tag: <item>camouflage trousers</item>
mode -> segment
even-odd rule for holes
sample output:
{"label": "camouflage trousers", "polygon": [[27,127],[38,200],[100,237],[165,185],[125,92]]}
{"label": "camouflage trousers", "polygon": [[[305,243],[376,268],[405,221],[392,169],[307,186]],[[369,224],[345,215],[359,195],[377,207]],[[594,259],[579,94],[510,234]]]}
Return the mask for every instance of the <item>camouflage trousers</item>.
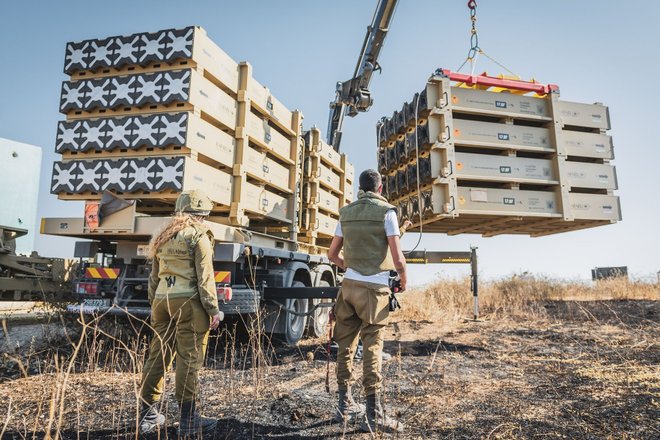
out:
{"label": "camouflage trousers", "polygon": [[363,340],[363,386],[367,395],[378,393],[382,386],[382,378],[381,371],[382,365],[383,335],[384,329],[389,320],[389,287],[381,285],[346,279],[342,283],[335,307],[335,317],[334,338],[338,345],[337,362],[337,380],[339,390],[347,390],[353,381],[353,359],[359,338]]}
{"label": "camouflage trousers", "polygon": [[178,403],[194,401],[199,391],[198,373],[203,363],[207,346],[209,332],[210,318],[204,309],[198,296],[190,298],[171,298],[156,296],[152,305],[151,323],[154,332],[150,345],[148,356],[144,365],[141,386],[141,397],[148,404],[155,404],[163,394],[164,376],[176,356],[176,399]]}

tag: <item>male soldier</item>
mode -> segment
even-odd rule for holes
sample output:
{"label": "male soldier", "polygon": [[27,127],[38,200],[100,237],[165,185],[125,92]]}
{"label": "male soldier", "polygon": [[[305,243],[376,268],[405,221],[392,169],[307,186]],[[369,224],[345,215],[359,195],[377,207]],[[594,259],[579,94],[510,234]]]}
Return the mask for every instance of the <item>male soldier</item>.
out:
{"label": "male soldier", "polygon": [[165,370],[169,368],[176,353],[176,399],[180,406],[181,417],[179,432],[180,436],[196,435],[212,431],[218,420],[201,416],[196,409],[196,401],[199,391],[198,372],[203,363],[207,345],[209,329],[216,329],[223,317],[218,307],[213,264],[213,235],[203,222],[214,206],[212,201],[200,191],[182,192],[176,202],[176,214],[168,224],[153,236],[148,254],[153,263],[148,285],[148,297],[152,307],[151,321],[154,331],[148,356],[144,363],[141,391],[142,404],[139,427],[141,433],[152,432],[162,427],[166,419],[158,410],[156,405],[162,395]]}
{"label": "male soldier", "polygon": [[[389,272],[396,269],[401,279],[401,288],[405,291],[407,280],[405,259],[401,250],[399,239],[400,232],[395,209],[380,194],[382,190],[382,178],[376,170],[366,170],[360,174],[358,200],[340,209],[340,220],[328,252],[329,259],[346,272],[335,307],[335,323],[334,336],[338,345],[337,362],[337,374],[339,397],[337,420],[346,422],[360,416],[361,408],[353,400],[350,388],[352,380],[352,362],[359,336],[364,344],[363,367],[363,384],[366,396],[366,413],[361,428],[364,432],[389,431],[402,431],[404,425],[384,414],[380,399],[382,385],[381,360],[383,345],[383,330],[388,322],[389,308]],[[343,247],[343,257],[339,254]]]}

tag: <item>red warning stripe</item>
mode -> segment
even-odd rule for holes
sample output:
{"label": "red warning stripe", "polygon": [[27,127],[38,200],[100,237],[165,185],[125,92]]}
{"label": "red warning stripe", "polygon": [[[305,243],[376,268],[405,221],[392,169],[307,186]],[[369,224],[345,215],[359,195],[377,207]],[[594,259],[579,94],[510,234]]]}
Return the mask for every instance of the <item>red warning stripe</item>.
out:
{"label": "red warning stripe", "polygon": [[218,283],[230,283],[231,281],[231,272],[227,271],[216,271],[215,274],[215,282]]}
{"label": "red warning stripe", "polygon": [[108,268],[87,268],[85,272],[85,278],[92,279],[117,279],[120,273],[120,269]]}

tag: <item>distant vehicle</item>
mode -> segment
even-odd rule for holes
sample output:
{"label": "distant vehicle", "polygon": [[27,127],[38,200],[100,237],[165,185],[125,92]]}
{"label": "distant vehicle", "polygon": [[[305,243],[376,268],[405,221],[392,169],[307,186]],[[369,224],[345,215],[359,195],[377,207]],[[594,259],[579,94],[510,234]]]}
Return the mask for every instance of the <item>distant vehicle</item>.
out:
{"label": "distant vehicle", "polygon": [[26,235],[28,231],[24,229],[0,225],[0,300],[12,301],[31,300],[58,300],[73,299],[70,282],[76,265],[74,260],[42,257],[33,252],[30,256],[16,255],[16,239]]}
{"label": "distant vehicle", "polygon": [[596,281],[601,280],[617,278],[628,278],[628,270],[627,266],[621,266],[617,267],[597,267],[592,270],[592,280]]}

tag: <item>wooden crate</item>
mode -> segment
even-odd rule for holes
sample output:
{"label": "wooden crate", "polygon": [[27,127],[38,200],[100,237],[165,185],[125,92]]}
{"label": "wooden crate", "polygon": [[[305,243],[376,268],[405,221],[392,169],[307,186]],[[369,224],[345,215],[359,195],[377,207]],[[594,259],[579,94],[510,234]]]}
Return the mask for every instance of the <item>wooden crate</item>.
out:
{"label": "wooden crate", "polygon": [[[434,185],[432,193],[433,214],[448,214],[453,210],[458,217],[462,214],[528,216],[551,217],[562,217],[562,211],[556,191],[541,191],[459,186],[456,200],[452,199],[441,185]],[[617,221],[621,219],[618,200],[617,196],[597,194],[577,193],[568,194],[574,218],[582,220],[610,220]]]}
{"label": "wooden crate", "polygon": [[303,191],[302,195],[303,199],[303,203],[307,206],[312,206],[334,215],[338,215],[341,201],[340,197],[330,192],[326,189],[313,182],[305,182],[303,185]]}
{"label": "wooden crate", "polygon": [[[504,149],[509,150],[548,153],[552,153],[556,151],[552,136],[552,131],[544,127],[533,127],[521,125],[488,122],[453,118],[453,134],[455,146]],[[568,156],[605,159],[613,159],[613,150],[611,136],[603,134],[562,129],[562,145]],[[439,124],[438,120],[433,118],[429,120],[430,125]],[[437,127],[433,127],[433,132],[438,132]]]}
{"label": "wooden crate", "polygon": [[[542,185],[557,185],[559,181],[552,160],[510,156],[463,153],[458,151],[455,155],[456,159],[456,178],[460,180],[523,183]],[[599,189],[617,190],[617,184],[615,168],[608,164],[589,163],[565,161],[568,186],[576,188]]]}
{"label": "wooden crate", "polygon": [[226,128],[233,131],[236,126],[237,103],[231,96],[197,72],[190,69],[76,81],[65,81],[62,85],[60,111],[66,115],[69,120],[96,117],[132,115],[151,113],[182,111],[193,111],[204,119],[222,128]]}
{"label": "wooden crate", "polygon": [[440,232],[456,235],[462,233],[475,233],[487,236],[512,233],[538,236],[610,224],[622,220],[618,196],[597,194],[569,193],[569,204],[573,220],[565,222],[557,191],[537,191],[484,188],[458,187],[458,198],[454,200],[439,184],[422,190],[420,199],[415,195],[398,200],[397,206],[401,220],[408,219],[414,223],[413,231],[419,230],[419,225],[423,223],[423,230],[430,232]]}
{"label": "wooden crate", "polygon": [[188,27],[180,29],[168,29],[150,33],[140,33],[124,36],[116,36],[67,43],[64,65],[64,73],[69,74],[75,80],[113,76],[120,74],[150,72],[190,67],[202,73],[222,88],[234,93],[238,92],[238,64],[214,43],[210,39],[205,30],[199,27]]}
{"label": "wooden crate", "polygon": [[272,95],[271,90],[262,85],[255,79],[251,75],[251,68],[245,67],[247,77],[245,80],[245,89],[247,93],[247,98],[250,100],[252,108],[271,121],[281,129],[290,134],[293,122],[293,112],[281,103],[277,98]]}
{"label": "wooden crate", "polygon": [[611,127],[607,107],[600,104],[585,104],[561,101],[557,92],[537,96],[454,86],[446,76],[438,75],[430,79],[425,90],[416,96],[418,111],[411,116],[409,103],[378,127],[378,167],[384,179],[384,195],[397,206],[401,219],[411,219],[417,228],[422,224],[427,231],[482,234],[519,233],[535,236],[603,225],[620,220],[619,201],[611,192],[617,188],[616,169],[608,163],[614,156],[611,137],[604,132]]}
{"label": "wooden crate", "polygon": [[343,194],[343,198],[341,202],[341,206],[349,204],[355,200],[354,188],[355,180],[355,173],[353,164],[348,162],[348,156],[345,154],[341,154],[341,166],[343,170],[344,174],[343,174],[341,190]]}
{"label": "wooden crate", "polygon": [[311,208],[303,210],[301,215],[302,221],[302,230],[300,236],[306,243],[323,247],[327,247],[334,236],[337,225],[339,221],[337,217],[323,212],[317,209]]}
{"label": "wooden crate", "polygon": [[329,167],[334,169],[339,172],[343,172],[342,163],[342,154],[337,151],[323,140],[322,135],[319,129],[314,126],[312,129],[304,133],[305,146],[306,156],[316,156]]}
{"label": "wooden crate", "polygon": [[242,200],[244,209],[249,212],[287,223],[292,223],[292,218],[290,214],[291,208],[291,198],[282,196],[270,191],[263,186],[255,184],[250,182],[246,182],[245,191],[245,196]]}
{"label": "wooden crate", "polygon": [[352,186],[354,179],[354,168],[352,164],[348,162],[348,158],[345,154],[341,154],[337,152],[330,146],[322,140],[320,130],[313,128],[304,134],[305,144],[305,154],[303,174],[304,178],[308,181],[318,182],[328,190],[342,196],[346,191],[352,201]]}
{"label": "wooden crate", "polygon": [[608,164],[588,163],[566,161],[565,166],[568,185],[573,189],[577,188],[588,189],[614,190],[618,189],[618,182],[615,167]]}
{"label": "wooden crate", "polygon": [[[168,160],[172,152],[183,162],[180,168],[167,170],[173,183],[161,188],[154,182],[139,190],[141,199],[150,200],[149,204],[141,203],[141,209],[159,212],[186,183],[187,170],[194,159],[216,168],[231,182],[223,188],[222,206],[216,211],[227,216],[225,222],[237,226],[273,227],[295,239],[297,213],[301,208],[300,186],[301,182],[300,158],[302,113],[288,109],[252,76],[251,66],[247,63],[237,64],[210,40],[201,28],[191,27],[180,30],[111,38],[103,42],[104,47],[114,51],[114,44],[121,44],[125,53],[135,52],[133,58],[116,62],[113,51],[107,64],[89,54],[77,64],[71,62],[75,51],[87,53],[85,48],[100,46],[97,40],[71,44],[68,49],[65,69],[73,78],[62,86],[61,110],[68,118],[58,126],[57,150],[67,159],[88,159],[134,163],[147,164],[149,160]],[[86,165],[66,166],[62,162],[54,173],[55,190],[60,193],[61,181],[70,181],[77,186]],[[150,56],[140,57],[141,47],[131,47],[135,38],[150,41]],[[71,191],[71,197],[95,197],[94,193],[82,187]],[[98,167],[97,186],[104,186],[106,164]],[[178,126],[163,127],[163,120],[182,116]],[[136,140],[134,133],[138,124],[141,140]],[[130,185],[129,177],[123,176],[119,181]],[[89,141],[90,133],[98,139],[93,143]],[[126,134],[115,127],[120,123]]]}
{"label": "wooden crate", "polygon": [[269,150],[275,155],[282,160],[291,163],[297,160],[294,156],[295,152],[292,152],[291,137],[282,133],[272,126],[267,118],[261,117],[253,112],[248,112],[246,116],[245,135],[254,143],[264,148]]}
{"label": "wooden crate", "polygon": [[243,161],[244,169],[248,175],[280,190],[291,194],[293,190],[289,188],[290,182],[290,172],[289,167],[279,163],[262,150],[258,150],[248,145],[244,150],[244,156]]}
{"label": "wooden crate", "polygon": [[[291,239],[295,239],[297,223],[295,219],[301,207],[301,196],[298,186],[300,182],[300,163],[302,114],[297,111],[293,112],[289,128],[284,127],[272,118],[264,115],[255,108],[246,88],[250,82],[252,68],[246,63],[241,63],[238,99],[236,137],[237,143],[233,173],[234,179],[230,220],[233,225],[248,226],[254,214],[260,214],[265,218],[290,225],[288,231]],[[246,202],[246,198],[250,198],[255,191],[254,185],[264,188],[268,194],[286,199],[287,211],[277,210],[264,212],[256,210],[253,201]],[[285,204],[281,201],[276,201],[279,208]],[[250,181],[257,178],[258,182]]]}
{"label": "wooden crate", "polygon": [[[59,122],[56,141],[56,152],[62,154],[64,159],[72,159],[95,158],[113,156],[127,157],[134,156],[154,156],[174,153],[190,155],[204,162],[210,161],[232,168],[234,163],[234,152],[236,141],[231,135],[208,123],[192,112],[178,112],[130,116],[118,118],[82,119]],[[207,160],[197,155],[203,155]]]}
{"label": "wooden crate", "polygon": [[323,140],[320,130],[313,128],[303,135],[305,147],[302,171],[303,179],[303,205],[300,226],[300,239],[312,245],[321,248],[327,247],[332,239],[338,220],[340,208],[352,202],[354,198],[354,167],[348,160],[347,156],[336,151]]}
{"label": "wooden crate", "polygon": [[228,206],[231,200],[232,176],[226,172],[186,157],[162,157],[125,159],[73,160],[54,163],[51,185],[51,194],[57,194],[60,199],[71,199],[80,200],[99,199],[104,191],[111,191],[127,199],[136,198],[158,198],[174,200],[182,190],[202,189],[216,204]]}
{"label": "wooden crate", "polygon": [[566,130],[562,130],[561,135],[561,140],[568,157],[579,157],[599,159],[606,161],[614,159],[612,137],[606,134]]}
{"label": "wooden crate", "polygon": [[338,219],[320,211],[315,212],[315,218],[314,223],[319,237],[326,238],[331,238],[334,236],[338,222]]}

